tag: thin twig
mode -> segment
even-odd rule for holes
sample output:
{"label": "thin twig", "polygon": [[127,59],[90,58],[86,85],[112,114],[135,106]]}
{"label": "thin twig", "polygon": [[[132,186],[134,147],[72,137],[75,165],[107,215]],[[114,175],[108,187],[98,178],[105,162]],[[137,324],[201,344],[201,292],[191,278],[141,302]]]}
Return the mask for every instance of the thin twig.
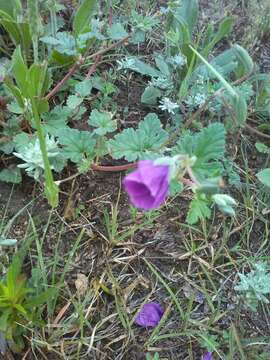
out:
{"label": "thin twig", "polygon": [[90,79],[91,75],[96,71],[97,66],[99,63],[102,57],[100,56],[102,55],[98,55],[95,59],[95,61],[90,68],[85,78],[88,79]]}
{"label": "thin twig", "polygon": [[263,137],[270,140],[270,135],[263,133],[247,124],[245,124],[245,127],[248,131],[261,137]]}
{"label": "thin twig", "polygon": [[132,34],[130,34],[128,35],[122,39],[110,45],[106,48],[102,49],[95,53],[85,58],[87,59],[84,60],[95,58],[100,55],[102,55],[118,46],[125,42],[130,38]]}
{"label": "thin twig", "polygon": [[48,100],[57,93],[60,89],[65,83],[76,71],[80,66],[84,63],[85,59],[81,57],[70,69],[68,72],[56,85],[46,96],[45,99]]}
{"label": "thin twig", "polygon": [[100,56],[101,56],[111,50],[120,45],[128,40],[132,34],[128,35],[122,39],[112,44],[106,48],[100,50],[93,54],[89,56],[84,58],[84,57],[79,58],[77,62],[72,66],[68,72],[55,86],[46,96],[45,99],[48,100],[58,92],[59,90],[64,84],[76,71],[85,61],[91,59],[95,59]]}
{"label": "thin twig", "polygon": [[137,167],[137,163],[135,162],[136,163],[131,163],[123,165],[108,166],[104,166],[96,164],[92,164],[91,167],[91,169],[95,171],[108,172],[116,172],[125,171],[131,169],[133,169]]}

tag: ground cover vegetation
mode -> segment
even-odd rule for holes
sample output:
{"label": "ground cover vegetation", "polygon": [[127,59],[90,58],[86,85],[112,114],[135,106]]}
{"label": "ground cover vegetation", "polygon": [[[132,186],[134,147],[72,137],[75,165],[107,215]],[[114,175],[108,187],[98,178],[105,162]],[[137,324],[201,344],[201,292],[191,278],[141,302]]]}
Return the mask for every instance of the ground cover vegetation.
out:
{"label": "ground cover vegetation", "polygon": [[0,353],[7,359],[242,359],[270,359],[269,328],[270,261],[269,252],[270,126],[270,6],[268,1],[182,0],[161,1],[109,0],[26,0],[0,0],[0,306]]}

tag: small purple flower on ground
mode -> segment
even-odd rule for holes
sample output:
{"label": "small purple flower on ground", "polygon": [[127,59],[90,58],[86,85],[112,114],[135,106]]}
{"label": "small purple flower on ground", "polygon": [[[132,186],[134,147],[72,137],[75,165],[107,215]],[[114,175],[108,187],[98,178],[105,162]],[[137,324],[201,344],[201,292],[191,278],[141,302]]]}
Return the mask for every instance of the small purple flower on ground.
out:
{"label": "small purple flower on ground", "polygon": [[158,208],[165,200],[168,193],[168,185],[169,165],[155,165],[153,161],[145,160],[138,162],[138,166],[136,170],[126,176],[123,182],[125,189],[129,196],[130,202],[136,207],[144,210],[148,210]]}
{"label": "small purple flower on ground", "polygon": [[160,305],[159,304],[154,302],[149,302],[151,303],[144,304],[142,308],[137,315],[135,319],[135,323],[140,326],[145,327],[153,327],[157,325],[161,318],[164,312]]}
{"label": "small purple flower on ground", "polygon": [[202,360],[213,360],[212,353],[210,352],[208,352],[202,355]]}

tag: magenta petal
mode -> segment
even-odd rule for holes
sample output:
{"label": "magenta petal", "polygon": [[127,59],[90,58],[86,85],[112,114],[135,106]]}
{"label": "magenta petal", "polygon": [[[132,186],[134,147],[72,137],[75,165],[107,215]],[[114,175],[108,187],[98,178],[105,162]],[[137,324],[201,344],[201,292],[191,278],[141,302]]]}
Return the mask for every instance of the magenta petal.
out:
{"label": "magenta petal", "polygon": [[138,168],[134,171],[126,176],[123,181],[124,187],[129,196],[130,202],[136,207],[145,210],[149,210],[154,209],[160,206],[165,200],[168,194],[168,181],[169,167],[166,165],[156,165],[151,161],[146,160],[144,161],[138,161]]}
{"label": "magenta petal", "polygon": [[157,325],[161,318],[164,312],[160,305],[159,304],[154,302],[149,302],[151,303],[144,304],[143,306],[137,315],[135,319],[135,323],[140,326],[145,327],[153,327]]}
{"label": "magenta petal", "polygon": [[160,191],[164,186],[168,187],[168,179],[169,167],[166,165],[155,165],[150,161],[140,161],[138,165],[138,170],[143,183],[148,187],[150,191],[152,196],[157,196]]}
{"label": "magenta petal", "polygon": [[212,353],[210,352],[208,352],[202,355],[202,360],[213,360]]}

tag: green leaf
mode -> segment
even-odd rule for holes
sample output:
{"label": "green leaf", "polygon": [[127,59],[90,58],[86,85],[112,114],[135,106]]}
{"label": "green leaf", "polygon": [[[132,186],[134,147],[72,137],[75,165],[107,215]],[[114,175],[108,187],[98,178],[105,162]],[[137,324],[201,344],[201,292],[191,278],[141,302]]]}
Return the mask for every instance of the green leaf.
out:
{"label": "green leaf", "polygon": [[12,17],[10,16],[5,12],[0,10],[0,23],[8,34],[9,34],[10,37],[15,46],[19,45],[20,43],[21,38],[19,26],[18,25]]}
{"label": "green leaf", "polygon": [[270,168],[265,168],[267,169],[262,170],[256,175],[257,177],[260,181],[260,182],[269,187],[270,187]]}
{"label": "green leaf", "polygon": [[71,110],[66,106],[56,105],[50,112],[42,114],[42,120],[43,120],[42,124],[45,131],[53,135],[60,129],[66,128],[68,119],[71,114]]}
{"label": "green leaf", "polygon": [[125,30],[122,24],[120,23],[115,23],[108,29],[107,33],[110,39],[113,40],[119,40],[127,36],[128,34]]}
{"label": "green leaf", "polygon": [[160,54],[155,57],[155,61],[156,65],[160,71],[161,71],[164,76],[169,78],[171,76],[171,72],[169,67],[165,60],[164,60],[163,56],[161,56]]}
{"label": "green leaf", "polygon": [[92,81],[89,79],[85,79],[84,81],[80,82],[75,85],[75,91],[80,97],[84,97],[88,96],[91,92],[92,88]]}
{"label": "green leaf", "polygon": [[10,93],[15,97],[18,104],[22,110],[23,112],[25,107],[25,106],[21,91],[20,90],[17,86],[14,86],[12,80],[8,78],[5,78],[5,85]]}
{"label": "green leaf", "polygon": [[184,188],[183,184],[176,180],[177,179],[173,179],[170,181],[169,188],[169,192],[170,196],[176,196],[176,195],[181,193],[182,192]]}
{"label": "green leaf", "polygon": [[89,125],[93,126],[97,128],[93,131],[98,135],[103,136],[108,133],[115,131],[117,128],[117,122],[114,120],[112,120],[112,113],[106,112],[99,112],[98,110],[94,109],[91,113],[91,114],[88,121]]}
{"label": "green leaf", "polygon": [[1,171],[0,172],[0,181],[12,183],[16,184],[21,183],[22,177],[21,179],[21,174],[20,169],[16,167],[17,168],[11,169],[5,169]]}
{"label": "green leaf", "polygon": [[138,44],[144,42],[145,42],[145,32],[143,31],[144,30],[136,29],[133,34],[130,38],[129,42],[132,44]]}
{"label": "green leaf", "polygon": [[211,197],[214,202],[218,207],[220,211],[227,215],[231,216],[235,216],[235,211],[233,207],[237,205],[236,201],[230,196],[225,194],[219,194],[217,193]]}
{"label": "green leaf", "polygon": [[198,0],[183,0],[180,6],[175,10],[174,14],[175,18],[180,22],[178,23],[186,23],[189,31],[190,38],[192,35],[193,29],[197,22],[199,9]]}
{"label": "green leaf", "polygon": [[246,122],[247,114],[248,114],[247,105],[245,98],[244,98],[240,93],[235,96],[230,98],[230,102],[232,105],[234,111],[235,117],[237,121],[238,125],[242,125]]}
{"label": "green leaf", "polygon": [[259,151],[260,153],[269,154],[270,154],[270,148],[266,145],[265,144],[260,142],[256,142],[255,145],[255,146],[258,152]]}
{"label": "green leaf", "polygon": [[86,158],[90,158],[92,159],[95,155],[94,149],[95,141],[92,136],[90,132],[86,131],[80,131],[76,129],[66,128],[68,129],[62,129],[57,132],[59,138],[59,142],[63,147],[63,155],[68,159],[75,163],[79,163]]}
{"label": "green leaf", "polygon": [[70,109],[74,110],[75,109],[83,102],[83,98],[81,97],[76,96],[78,95],[70,95],[67,100],[67,105]]}
{"label": "green leaf", "polygon": [[145,117],[143,121],[139,123],[139,126],[137,130],[130,128],[126,129],[119,134],[114,137],[109,143],[110,150],[114,159],[119,159],[123,157],[128,161],[133,161],[144,156],[148,152],[157,152],[166,142],[168,138],[168,135],[166,131],[162,129],[162,126],[156,114],[150,113]]}
{"label": "green leaf", "polygon": [[9,14],[14,20],[17,20],[17,15],[19,15],[21,13],[22,9],[21,1],[19,0],[0,0],[0,10],[5,12]]}
{"label": "green leaf", "polygon": [[158,77],[162,76],[162,73],[151,66],[135,57],[127,57],[124,61],[120,62],[120,69],[129,69],[139,73],[142,75],[144,75],[152,77]]}
{"label": "green leaf", "polygon": [[14,307],[16,310],[24,316],[27,317],[27,313],[23,306],[20,304],[15,304]]}
{"label": "green leaf", "polygon": [[191,35],[192,35],[193,29],[197,22],[198,17],[199,7],[198,0],[183,0],[180,13],[183,18],[187,23],[189,28],[190,34]]}
{"label": "green leaf", "polygon": [[223,125],[219,123],[214,123],[203,129],[197,134],[196,141],[196,145],[194,150],[194,154],[200,162],[207,162],[210,160],[216,160],[224,157],[225,145],[225,129]]}
{"label": "green leaf", "polygon": [[38,98],[40,99],[36,99],[36,104],[39,114],[41,114],[45,112],[48,112],[49,110],[49,103],[47,99],[45,98]]}
{"label": "green leaf", "polygon": [[23,132],[17,134],[14,139],[15,147],[17,152],[18,152],[27,145],[28,145],[29,141],[29,135],[27,133]]}
{"label": "green leaf", "polygon": [[[218,31],[215,34],[212,40],[207,44],[205,44],[205,46],[203,50],[202,51],[202,55],[205,57],[207,57],[212,49],[213,49],[215,45],[227,35],[231,32],[234,22],[234,18],[232,17],[228,17],[224,19],[219,25]],[[211,30],[211,27],[208,28]]]}
{"label": "green leaf", "polygon": [[147,87],[146,87],[142,95],[141,96],[141,102],[150,105],[154,105],[157,103],[157,99],[162,95],[161,91],[157,88],[153,86],[149,86]]}
{"label": "green leaf", "polygon": [[188,213],[187,218],[187,222],[192,225],[198,222],[199,220],[208,219],[211,217],[211,211],[208,205],[208,204],[207,200],[202,198],[203,197],[195,197],[191,202],[190,204]]}
{"label": "green leaf", "polygon": [[253,61],[249,54],[248,53],[244,48],[237,44],[236,43],[233,47],[233,51],[236,57],[239,62],[243,67],[243,71],[238,75],[243,76],[244,74],[248,74],[251,73],[254,67]]}
{"label": "green leaf", "polygon": [[89,27],[90,23],[90,21],[95,12],[96,8],[97,2],[96,0],[83,0],[81,4],[77,10],[73,21],[73,30],[75,34],[75,36],[77,36],[82,33]]}
{"label": "green leaf", "polygon": [[188,132],[178,141],[176,146],[173,152],[175,154],[187,154],[190,156],[196,156],[197,160],[196,159],[195,167],[201,167],[210,161],[215,161],[224,157],[225,145],[225,130],[223,125],[219,123],[213,123],[207,127],[202,129],[199,133],[195,134]]}
{"label": "green leaf", "polygon": [[[44,90],[43,92],[45,81],[49,79],[47,79],[47,65],[45,62],[42,64],[32,64],[29,70],[29,84],[30,82],[29,90],[29,94],[33,97],[40,97],[44,95]],[[45,90],[47,91],[48,86],[45,86]]]}
{"label": "green leaf", "polygon": [[7,107],[8,111],[15,114],[19,114],[19,115],[23,114],[23,109],[18,105],[19,104],[15,101],[12,102],[7,105]]}
{"label": "green leaf", "polygon": [[63,54],[70,56],[77,55],[76,43],[75,39],[72,35],[67,32],[58,32],[55,38],[51,36],[47,36],[40,38],[41,41],[53,47],[58,53]]}
{"label": "green leaf", "polygon": [[214,123],[203,129],[199,133],[195,134],[188,131],[179,140],[173,150],[173,155],[186,154],[191,157],[196,155],[196,160],[192,168],[197,177],[202,181],[206,178],[222,176],[223,166],[219,160],[224,159],[225,145],[225,130],[223,125],[219,123]]}
{"label": "green leaf", "polygon": [[12,56],[12,63],[11,68],[17,84],[19,88],[26,97],[28,94],[29,89],[29,85],[27,80],[28,72],[27,66],[25,64],[21,53],[21,49],[19,45],[14,51],[14,52]]}
{"label": "green leaf", "polygon": [[9,309],[5,309],[5,310],[0,317],[0,331],[5,333],[6,332],[9,325],[8,319],[9,321],[9,317],[11,314],[12,310],[11,308]]}

